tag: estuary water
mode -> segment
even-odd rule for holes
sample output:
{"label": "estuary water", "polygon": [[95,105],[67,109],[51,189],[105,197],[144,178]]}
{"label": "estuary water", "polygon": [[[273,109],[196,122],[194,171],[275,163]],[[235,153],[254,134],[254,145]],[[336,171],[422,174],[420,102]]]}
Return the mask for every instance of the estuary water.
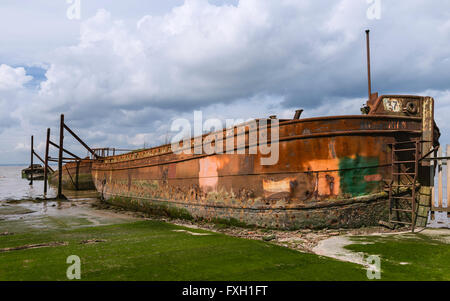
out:
{"label": "estuary water", "polygon": [[[28,166],[0,166],[0,201],[11,200],[19,200],[26,199],[43,198],[44,183],[42,180],[33,182],[33,185],[29,185],[29,180],[21,178],[21,170]],[[48,188],[47,197],[56,197],[56,191],[50,186]]]}
{"label": "estuary water", "polygon": [[29,180],[21,178],[21,170],[27,166],[0,166],[0,233],[27,233],[31,231],[41,231],[55,229],[65,229],[122,223],[137,220],[135,217],[106,210],[96,209],[95,205],[98,201],[98,193],[95,191],[69,191],[63,190],[63,194],[68,198],[68,201],[60,201],[53,199],[56,195],[56,189],[49,185],[47,195],[48,200],[35,200],[44,197],[43,193],[44,183],[42,180],[38,181],[34,180],[33,186],[29,185]]}

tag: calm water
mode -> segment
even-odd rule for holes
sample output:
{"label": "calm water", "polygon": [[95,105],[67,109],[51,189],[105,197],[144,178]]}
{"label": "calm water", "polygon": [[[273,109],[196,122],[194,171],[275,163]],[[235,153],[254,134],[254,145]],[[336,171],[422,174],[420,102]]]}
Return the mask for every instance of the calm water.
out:
{"label": "calm water", "polygon": [[[27,167],[25,166],[0,166],[0,201],[5,200],[16,200],[32,198],[43,197],[44,181],[34,181],[32,186],[30,185],[28,179],[21,179],[21,170]],[[56,192],[53,188],[49,186],[48,188],[47,197],[52,197],[56,196]]]}

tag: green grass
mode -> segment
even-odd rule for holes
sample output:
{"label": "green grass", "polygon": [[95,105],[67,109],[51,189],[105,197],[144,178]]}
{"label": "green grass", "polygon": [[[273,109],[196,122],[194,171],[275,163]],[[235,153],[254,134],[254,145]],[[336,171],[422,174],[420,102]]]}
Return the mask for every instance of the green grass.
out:
{"label": "green grass", "polygon": [[[66,280],[66,270],[69,266],[65,259],[70,255],[78,255],[81,259],[81,270],[82,280],[367,280],[365,270],[357,265],[338,261],[309,254],[302,253],[265,242],[235,238],[221,234],[189,229],[157,221],[143,221],[132,223],[93,227],[62,231],[50,231],[38,233],[25,233],[6,236],[0,236],[0,249],[31,244],[54,242],[68,242],[67,246],[62,246],[4,252],[0,252],[0,280]],[[203,232],[211,234],[204,236],[195,236],[185,232],[173,232],[178,229],[185,229],[192,232]],[[94,244],[80,244],[81,240],[100,239],[107,241]]]}
{"label": "green grass", "polygon": [[424,235],[417,233],[415,234],[409,234],[390,236],[373,236],[352,238],[356,243],[345,247],[348,249],[357,252],[363,252],[367,254],[379,255],[381,259],[381,280],[389,281],[396,280],[402,280],[441,281],[450,281],[450,249],[448,244],[438,239],[434,236]]}

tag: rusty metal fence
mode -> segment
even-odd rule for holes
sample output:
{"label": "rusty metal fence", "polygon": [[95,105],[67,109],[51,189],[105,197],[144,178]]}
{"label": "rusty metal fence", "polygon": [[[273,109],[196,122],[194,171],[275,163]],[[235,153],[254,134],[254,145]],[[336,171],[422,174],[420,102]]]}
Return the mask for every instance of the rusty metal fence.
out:
{"label": "rusty metal fence", "polygon": [[450,169],[448,164],[450,157],[450,145],[446,145],[445,150],[446,153],[443,152],[444,146],[440,147],[437,153],[433,155],[431,163],[433,167],[432,171],[435,176],[435,180],[433,189],[431,215],[430,213],[429,225],[441,227],[449,227],[450,225],[448,216],[449,212],[450,188]]}

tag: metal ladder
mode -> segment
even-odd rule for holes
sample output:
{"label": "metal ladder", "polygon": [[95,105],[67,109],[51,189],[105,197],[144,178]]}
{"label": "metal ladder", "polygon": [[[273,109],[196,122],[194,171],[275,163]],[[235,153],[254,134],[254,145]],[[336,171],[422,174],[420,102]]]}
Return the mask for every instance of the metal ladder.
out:
{"label": "metal ladder", "polygon": [[[416,221],[416,194],[419,169],[419,163],[421,152],[420,141],[412,140],[410,141],[396,142],[392,144],[392,165],[391,182],[389,186],[389,223],[394,225],[397,224],[409,225],[411,227],[411,231],[414,232]],[[408,221],[402,220],[402,213],[410,214],[412,220]],[[406,203],[410,205],[406,209],[401,205]],[[403,166],[403,170],[400,168]]]}

